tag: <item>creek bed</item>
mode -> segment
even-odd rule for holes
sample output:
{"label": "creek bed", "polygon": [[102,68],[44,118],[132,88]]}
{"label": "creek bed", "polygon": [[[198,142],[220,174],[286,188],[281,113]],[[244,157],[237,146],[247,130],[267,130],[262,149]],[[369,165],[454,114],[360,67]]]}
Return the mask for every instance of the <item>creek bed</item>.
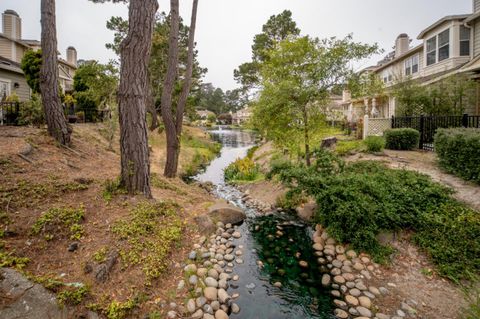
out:
{"label": "creek bed", "polygon": [[255,145],[255,138],[253,134],[245,131],[219,127],[209,132],[215,140],[221,143],[223,147],[220,156],[211,163],[203,173],[194,178],[201,182],[212,182],[215,186],[215,195],[243,209],[247,215],[247,219],[238,229],[243,236],[235,243],[243,246],[243,264],[235,265],[234,271],[239,277],[239,281],[231,282],[229,291],[233,291],[241,294],[235,302],[239,305],[241,310],[239,314],[232,314],[229,318],[258,319],[332,318],[332,299],[329,289],[322,287],[321,280],[322,274],[318,268],[317,258],[313,253],[311,237],[312,229],[297,218],[284,213],[262,214],[251,208],[246,206],[242,199],[243,194],[234,187],[224,184],[223,170],[236,159],[246,156],[248,149]]}

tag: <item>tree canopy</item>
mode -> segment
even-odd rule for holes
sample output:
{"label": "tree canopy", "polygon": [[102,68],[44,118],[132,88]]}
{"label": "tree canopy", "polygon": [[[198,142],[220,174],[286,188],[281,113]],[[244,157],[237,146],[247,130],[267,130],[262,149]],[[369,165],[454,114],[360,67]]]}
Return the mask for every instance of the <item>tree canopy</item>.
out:
{"label": "tree canopy", "polygon": [[262,63],[260,74],[262,79],[259,100],[255,105],[253,121],[255,126],[268,138],[298,154],[304,153],[307,165],[309,164],[312,133],[321,128],[324,118],[323,107],[327,103],[331,89],[340,84],[347,83],[353,72],[351,68],[351,62],[370,56],[378,50],[377,45],[370,45],[354,42],[351,35],[342,39],[330,38],[322,40],[306,37],[288,38],[280,42],[275,49],[269,51],[267,59]]}
{"label": "tree canopy", "polygon": [[28,50],[22,59],[21,63],[21,67],[25,75],[26,80],[31,89],[33,93],[40,93],[40,72],[42,64],[42,54],[41,50],[33,51],[35,50]]}
{"label": "tree canopy", "polygon": [[295,21],[293,21],[291,11],[285,9],[283,12],[277,15],[272,15],[262,28],[262,32],[254,36],[252,48],[252,61],[241,64],[234,72],[234,76],[237,82],[243,86],[244,90],[247,90],[255,87],[261,83],[260,72],[261,64],[267,60],[269,56],[269,51],[275,48],[278,43],[290,37],[296,37],[300,35],[300,30],[297,26]]}

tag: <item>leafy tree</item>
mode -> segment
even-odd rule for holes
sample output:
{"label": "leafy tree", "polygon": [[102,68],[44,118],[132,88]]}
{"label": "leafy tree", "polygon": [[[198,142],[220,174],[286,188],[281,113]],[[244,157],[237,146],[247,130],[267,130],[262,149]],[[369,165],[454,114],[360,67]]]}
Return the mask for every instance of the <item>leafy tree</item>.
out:
{"label": "leafy tree", "polygon": [[364,73],[359,73],[353,74],[350,78],[347,86],[350,91],[353,98],[368,97],[372,98],[380,95],[384,94],[385,90],[385,86],[382,80],[378,76],[378,75],[372,72],[366,72]]}
{"label": "leafy tree", "polygon": [[454,75],[429,85],[423,85],[416,80],[410,79],[406,79],[397,83],[393,89],[393,93],[397,100],[396,115],[399,116],[439,115],[460,115],[464,113],[468,106],[475,104],[476,94],[476,83],[465,75]]}
{"label": "leafy tree", "polygon": [[261,64],[269,58],[269,51],[275,48],[278,43],[290,37],[296,37],[300,35],[300,30],[297,26],[295,21],[293,21],[291,11],[285,9],[283,12],[277,15],[272,15],[262,28],[262,33],[255,35],[252,47],[252,61],[240,65],[234,72],[235,79],[246,89],[252,88],[261,83],[260,72]]}
{"label": "leafy tree", "polygon": [[71,129],[68,125],[61,104],[58,86],[59,80],[58,69],[57,46],[56,24],[55,17],[55,0],[41,0],[41,35],[42,61],[40,73],[40,88],[43,106],[45,111],[45,117],[49,133],[60,145],[69,145],[70,141]]}
{"label": "leafy tree", "polygon": [[351,75],[350,62],[365,58],[378,51],[377,46],[353,42],[351,35],[341,39],[331,38],[323,40],[306,37],[287,39],[279,43],[276,49],[269,52],[269,56],[263,64],[260,72],[262,80],[259,100],[254,107],[253,121],[255,126],[269,138],[273,140],[278,144],[288,147],[298,153],[302,152],[297,145],[303,144],[305,155],[306,164],[310,166],[310,149],[312,134],[319,129],[324,121],[324,116],[321,106],[327,103],[331,88],[341,83],[346,83]]}
{"label": "leafy tree", "polygon": [[21,67],[25,75],[26,80],[29,86],[32,90],[32,93],[40,93],[40,73],[42,62],[42,54],[41,50],[33,51],[35,50],[28,50],[22,59],[21,63]]}
{"label": "leafy tree", "polygon": [[116,104],[116,95],[118,87],[118,71],[113,63],[107,64],[101,64],[96,61],[90,61],[80,66],[76,72],[74,79],[74,84],[75,96],[79,110],[86,111],[86,115],[94,116],[99,109],[106,109],[112,111]]}

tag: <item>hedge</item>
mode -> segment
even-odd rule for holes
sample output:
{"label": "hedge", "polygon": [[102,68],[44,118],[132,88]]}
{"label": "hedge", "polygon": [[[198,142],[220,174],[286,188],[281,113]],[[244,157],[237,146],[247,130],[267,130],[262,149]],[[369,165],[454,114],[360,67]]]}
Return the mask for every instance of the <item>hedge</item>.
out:
{"label": "hedge", "polygon": [[364,140],[364,144],[367,146],[367,152],[373,153],[377,152],[381,152],[384,149],[385,145],[385,140],[383,137],[379,136],[369,136]]}
{"label": "hedge", "polygon": [[464,179],[480,183],[480,129],[468,128],[456,128],[452,129],[438,129],[434,139],[434,147],[439,159],[440,166],[441,166],[448,171]]}
{"label": "hedge", "polygon": [[386,148],[393,150],[412,150],[418,148],[419,144],[420,134],[417,130],[409,128],[399,128],[397,129],[391,129],[387,130],[384,134],[386,141]]}

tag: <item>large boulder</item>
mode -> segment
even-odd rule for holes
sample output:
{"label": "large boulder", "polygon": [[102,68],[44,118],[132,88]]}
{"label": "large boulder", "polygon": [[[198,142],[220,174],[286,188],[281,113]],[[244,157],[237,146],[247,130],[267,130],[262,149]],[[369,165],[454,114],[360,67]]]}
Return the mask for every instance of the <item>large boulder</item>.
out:
{"label": "large boulder", "polygon": [[308,221],[312,221],[313,218],[315,214],[315,212],[318,206],[317,205],[314,201],[310,201],[310,202],[303,204],[300,206],[296,208],[297,215],[303,220]]}
{"label": "large boulder", "polygon": [[212,218],[213,221],[217,222],[221,222],[225,224],[239,224],[243,222],[246,218],[246,214],[240,209],[232,205],[225,202],[218,202],[210,207],[208,215]]}
{"label": "large boulder", "polygon": [[198,227],[200,232],[204,234],[208,235],[212,233],[216,230],[216,227],[210,216],[206,215],[202,215],[194,217],[194,220]]}

